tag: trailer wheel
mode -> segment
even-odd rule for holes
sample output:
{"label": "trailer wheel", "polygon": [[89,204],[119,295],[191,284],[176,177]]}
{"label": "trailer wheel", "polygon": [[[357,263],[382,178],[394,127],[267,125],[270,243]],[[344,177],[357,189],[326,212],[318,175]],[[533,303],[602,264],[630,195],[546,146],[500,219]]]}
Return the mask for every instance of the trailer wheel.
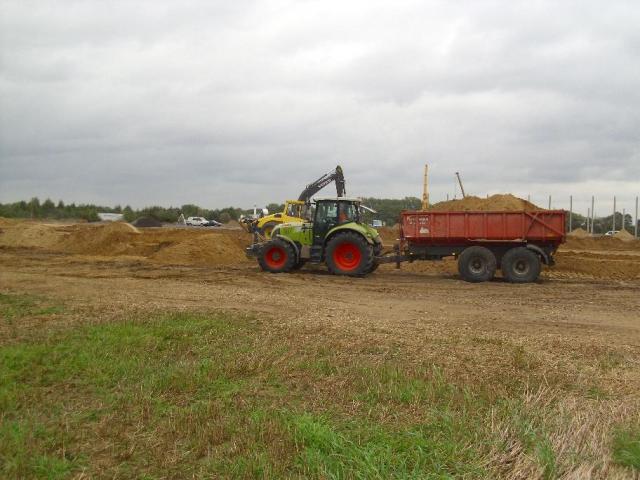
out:
{"label": "trailer wheel", "polygon": [[514,283],[523,283],[534,282],[539,276],[541,269],[541,262],[539,256],[534,252],[524,247],[517,247],[507,251],[502,258],[501,267],[504,278],[509,282]]}
{"label": "trailer wheel", "polygon": [[472,246],[463,250],[458,260],[458,267],[460,275],[465,281],[472,282],[482,282],[490,280],[494,277],[497,266],[497,261],[495,255],[487,248],[479,246]]}
{"label": "trailer wheel", "polygon": [[294,267],[296,263],[296,257],[293,248],[285,241],[279,239],[275,239],[265,244],[258,257],[259,264],[263,271],[267,271],[273,273],[285,273],[291,271]]}
{"label": "trailer wheel", "polygon": [[359,233],[347,232],[337,234],[332,238],[328,242],[325,255],[327,267],[331,273],[339,275],[362,276],[371,272],[374,260],[373,248]]}

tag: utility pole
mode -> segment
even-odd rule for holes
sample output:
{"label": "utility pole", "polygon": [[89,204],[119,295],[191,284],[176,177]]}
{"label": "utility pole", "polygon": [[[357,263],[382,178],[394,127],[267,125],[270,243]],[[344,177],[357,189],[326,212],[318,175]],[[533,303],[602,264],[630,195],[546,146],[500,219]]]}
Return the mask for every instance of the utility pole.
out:
{"label": "utility pole", "polygon": [[423,187],[422,206],[422,210],[427,210],[429,205],[428,181],[428,164],[425,164],[424,171]]}
{"label": "utility pole", "polygon": [[549,194],[548,205],[548,209],[551,210],[552,198],[551,194],[550,196]]}
{"label": "utility pole", "polygon": [[636,222],[634,227],[636,234],[636,238],[638,238],[638,197],[636,197]]}
{"label": "utility pole", "polygon": [[591,209],[591,234],[594,234],[594,217],[595,219],[594,210],[594,196],[592,196]]}
{"label": "utility pole", "polygon": [[462,197],[465,198],[466,196],[461,179],[459,173],[460,172],[455,172],[461,191]]}
{"label": "utility pole", "polygon": [[590,212],[590,208],[588,208],[587,216],[586,221],[586,225],[587,233],[591,233],[590,226],[590,220],[591,216]]}
{"label": "utility pole", "polygon": [[612,226],[612,230],[615,231],[616,227],[616,196],[614,196],[613,201],[613,207]]}
{"label": "utility pole", "polygon": [[572,214],[573,210],[572,205],[572,195],[570,195],[570,200],[569,219],[569,231],[570,233],[573,229],[572,228]]}

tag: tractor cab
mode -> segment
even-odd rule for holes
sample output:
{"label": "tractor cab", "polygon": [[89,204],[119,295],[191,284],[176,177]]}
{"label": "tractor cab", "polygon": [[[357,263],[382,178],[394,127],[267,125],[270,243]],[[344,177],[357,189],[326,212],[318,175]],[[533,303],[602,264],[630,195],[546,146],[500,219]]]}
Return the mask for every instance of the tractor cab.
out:
{"label": "tractor cab", "polygon": [[354,222],[358,224],[360,220],[359,209],[360,201],[356,199],[351,199],[340,197],[338,198],[323,198],[315,200],[315,214],[313,218],[313,240],[314,245],[323,245],[328,232],[338,226]]}

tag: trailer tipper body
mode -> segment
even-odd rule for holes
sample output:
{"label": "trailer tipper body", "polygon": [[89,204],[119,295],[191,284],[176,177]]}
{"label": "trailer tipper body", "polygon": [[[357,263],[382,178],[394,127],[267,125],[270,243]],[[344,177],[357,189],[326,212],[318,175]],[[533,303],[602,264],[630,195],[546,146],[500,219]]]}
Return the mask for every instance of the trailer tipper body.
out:
{"label": "trailer tipper body", "polygon": [[538,278],[542,264],[553,265],[553,256],[560,244],[565,241],[565,210],[537,210],[533,211],[402,211],[400,221],[400,242],[396,249],[396,261],[435,260],[448,256],[457,256],[460,274],[466,280],[474,282],[485,281],[493,278],[497,269],[501,269],[506,280],[516,283],[531,282]]}

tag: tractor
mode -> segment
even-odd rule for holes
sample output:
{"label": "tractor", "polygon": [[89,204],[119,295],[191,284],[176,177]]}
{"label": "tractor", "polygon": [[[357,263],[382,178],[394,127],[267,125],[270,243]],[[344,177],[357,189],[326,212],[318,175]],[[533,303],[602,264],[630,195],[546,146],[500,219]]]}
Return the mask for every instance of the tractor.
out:
{"label": "tractor", "polygon": [[338,275],[363,276],[374,271],[378,265],[377,258],[382,252],[382,243],[377,230],[360,221],[361,205],[360,200],[341,197],[315,199],[315,208],[312,221],[296,222],[279,224],[274,227],[269,240],[261,243],[255,243],[247,249],[247,256],[256,258],[262,270],[274,273],[282,273],[301,268],[305,263],[326,264],[330,272]]}
{"label": "tractor", "polygon": [[342,168],[338,165],[335,170],[323,175],[319,178],[305,187],[305,188],[300,194],[297,200],[286,200],[283,211],[261,217],[248,224],[247,230],[251,233],[255,232],[267,239],[271,237],[274,226],[285,223],[304,222],[305,218],[309,217],[309,207],[312,196],[331,183],[335,181],[337,197],[344,197],[346,193],[345,184],[345,180]]}

